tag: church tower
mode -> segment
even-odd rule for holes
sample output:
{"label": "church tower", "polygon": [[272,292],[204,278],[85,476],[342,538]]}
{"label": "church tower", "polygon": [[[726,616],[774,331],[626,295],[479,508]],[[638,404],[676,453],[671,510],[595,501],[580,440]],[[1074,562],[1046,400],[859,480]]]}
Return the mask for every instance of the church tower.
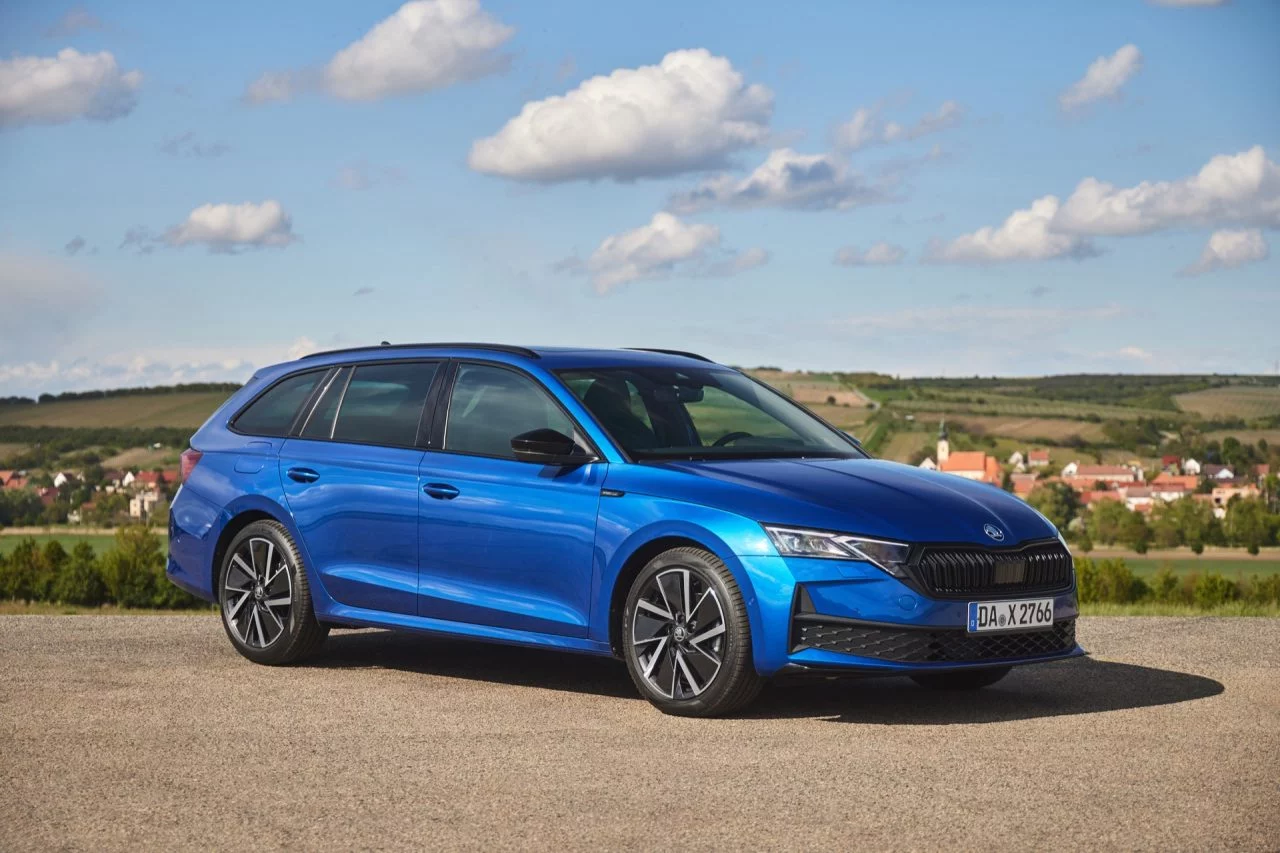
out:
{"label": "church tower", "polygon": [[940,423],[937,445],[937,462],[940,468],[946,462],[949,457],[949,444],[948,435],[945,424],[945,418]]}

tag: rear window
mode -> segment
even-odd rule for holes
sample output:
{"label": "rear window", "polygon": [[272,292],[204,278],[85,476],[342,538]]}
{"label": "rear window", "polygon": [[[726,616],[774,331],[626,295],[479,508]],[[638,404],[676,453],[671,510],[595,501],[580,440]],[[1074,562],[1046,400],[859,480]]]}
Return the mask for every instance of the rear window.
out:
{"label": "rear window", "polygon": [[427,394],[439,363],[424,363],[368,364],[356,368],[343,396],[332,435],[333,440],[401,446],[413,446],[416,442],[418,428]]}
{"label": "rear window", "polygon": [[238,432],[261,436],[282,437],[287,434],[299,410],[327,371],[317,370],[292,376],[280,381],[259,397],[237,416],[232,426]]}

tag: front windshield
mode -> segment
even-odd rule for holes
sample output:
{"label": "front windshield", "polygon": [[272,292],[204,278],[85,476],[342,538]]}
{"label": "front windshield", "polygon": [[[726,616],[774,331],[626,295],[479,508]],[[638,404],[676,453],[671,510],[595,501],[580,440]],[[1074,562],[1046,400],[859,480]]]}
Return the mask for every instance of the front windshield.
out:
{"label": "front windshield", "polygon": [[847,436],[829,427],[776,392],[740,373],[723,369],[627,367],[563,370],[558,375],[616,442],[634,459],[697,459],[799,457],[814,456],[848,458],[865,457]]}

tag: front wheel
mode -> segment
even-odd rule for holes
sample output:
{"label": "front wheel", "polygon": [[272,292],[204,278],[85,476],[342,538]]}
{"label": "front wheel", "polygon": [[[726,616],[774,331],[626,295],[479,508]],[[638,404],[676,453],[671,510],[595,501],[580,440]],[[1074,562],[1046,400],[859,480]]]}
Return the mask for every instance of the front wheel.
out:
{"label": "front wheel", "polygon": [[759,692],[764,682],[754,669],[749,622],[742,594],[727,567],[715,555],[698,548],[675,548],[656,556],[635,578],[626,601],[622,634],[625,660],[633,680],[641,694],[666,714],[707,717],[729,714],[749,704]]}
{"label": "front wheel", "polygon": [[320,647],[329,630],[316,620],[301,555],[287,530],[275,521],[259,521],[247,525],[232,541],[227,549],[219,575],[219,599],[225,631],[238,652],[254,662],[271,665],[290,664],[301,660]]}
{"label": "front wheel", "polygon": [[927,688],[943,690],[975,690],[994,684],[1007,676],[1013,667],[1004,666],[943,672],[914,674],[909,677],[919,685]]}

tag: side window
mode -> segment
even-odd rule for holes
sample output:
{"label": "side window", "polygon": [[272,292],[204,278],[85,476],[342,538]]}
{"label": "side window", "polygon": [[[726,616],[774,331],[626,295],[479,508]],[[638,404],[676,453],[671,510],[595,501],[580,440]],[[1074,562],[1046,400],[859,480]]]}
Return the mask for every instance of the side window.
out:
{"label": "side window", "polygon": [[418,427],[428,391],[439,363],[398,363],[357,366],[345,390],[332,432],[333,440],[401,446],[413,446],[416,442]]}
{"label": "side window", "polygon": [[232,425],[237,432],[260,436],[281,437],[287,434],[300,408],[327,372],[326,369],[307,372],[289,377],[276,384],[238,415]]}
{"label": "side window", "polygon": [[575,435],[573,424],[544,389],[527,377],[512,370],[480,364],[461,364],[458,370],[448,410],[444,449],[514,459],[510,444],[513,437],[535,429],[549,428],[569,436]]}
{"label": "side window", "polygon": [[311,412],[301,432],[301,436],[305,438],[328,439],[332,437],[335,417],[347,385],[351,371],[351,367],[344,367],[333,376],[323,390],[319,400]]}

